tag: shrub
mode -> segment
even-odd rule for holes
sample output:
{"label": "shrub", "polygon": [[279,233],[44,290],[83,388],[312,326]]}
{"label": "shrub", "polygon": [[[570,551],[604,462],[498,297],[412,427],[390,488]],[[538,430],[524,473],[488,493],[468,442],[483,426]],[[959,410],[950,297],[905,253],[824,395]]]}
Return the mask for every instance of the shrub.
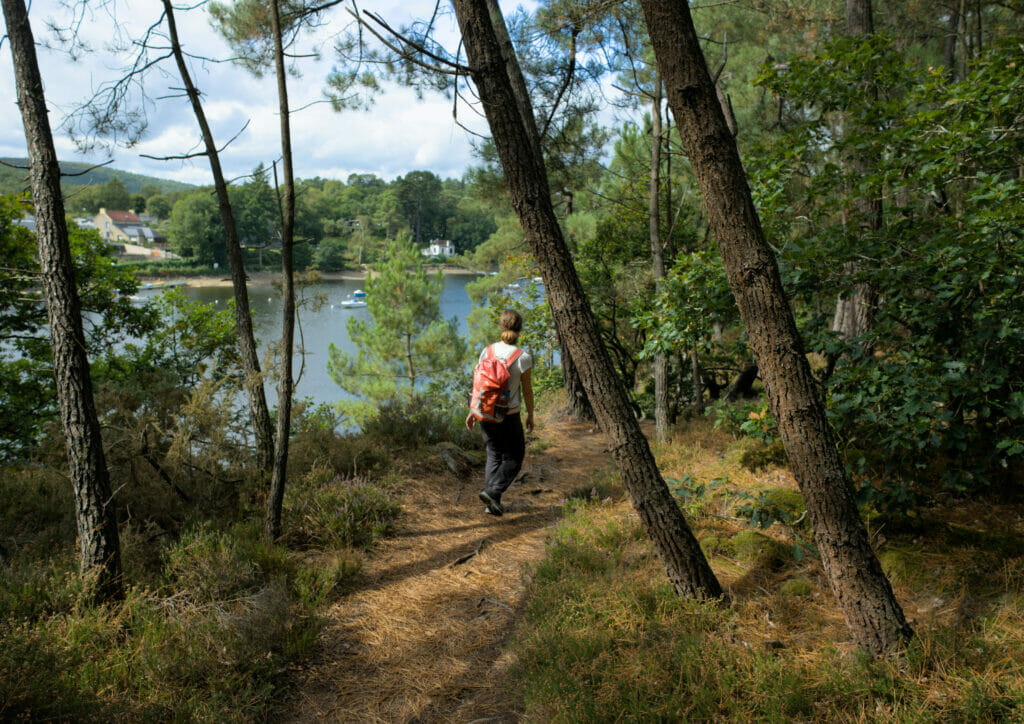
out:
{"label": "shrub", "polygon": [[480,434],[466,430],[463,423],[467,410],[450,405],[438,404],[435,400],[421,397],[415,397],[410,399],[399,398],[388,401],[381,406],[364,422],[362,432],[366,438],[385,444],[389,447],[408,449],[445,442],[450,442],[465,448],[481,447]]}
{"label": "shrub", "polygon": [[364,478],[339,476],[325,466],[313,467],[308,474],[287,488],[284,506],[284,517],[287,522],[285,534],[287,540],[302,545],[368,547],[392,530],[394,522],[401,513],[401,508],[383,487]]}

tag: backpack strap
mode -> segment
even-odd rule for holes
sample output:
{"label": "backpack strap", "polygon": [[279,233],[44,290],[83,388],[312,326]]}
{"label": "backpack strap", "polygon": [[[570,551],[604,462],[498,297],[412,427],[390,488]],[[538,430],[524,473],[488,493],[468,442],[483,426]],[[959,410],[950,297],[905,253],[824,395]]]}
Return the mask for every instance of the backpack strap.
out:
{"label": "backpack strap", "polygon": [[512,352],[504,362],[505,366],[510,368],[517,360],[521,355],[523,351],[521,348],[517,348],[516,350]]}

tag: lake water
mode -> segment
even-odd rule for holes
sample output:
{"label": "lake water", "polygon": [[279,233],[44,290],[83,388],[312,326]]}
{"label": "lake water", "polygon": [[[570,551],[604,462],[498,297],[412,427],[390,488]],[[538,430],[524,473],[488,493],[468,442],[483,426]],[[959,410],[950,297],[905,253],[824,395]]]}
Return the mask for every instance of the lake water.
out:
{"label": "lake water", "polygon": [[[368,308],[343,308],[339,303],[366,284],[361,280],[325,281],[302,291],[307,298],[318,293],[326,295],[327,301],[317,312],[302,308],[300,315],[305,351],[305,369],[296,389],[296,398],[311,398],[316,402],[333,402],[349,396],[330,379],[327,371],[328,349],[332,342],[343,351],[353,353],[357,350],[347,334],[347,321],[351,318],[369,318]],[[248,288],[255,332],[263,361],[269,343],[275,343],[280,339],[282,327],[282,300],[271,284],[251,283]],[[441,313],[445,320],[454,317],[458,320],[459,332],[465,334],[468,330],[466,319],[472,306],[465,288],[476,277],[469,275],[446,275],[440,303]],[[185,291],[191,299],[221,308],[234,296],[231,286],[217,287],[185,287]],[[276,379],[267,383],[268,403],[276,404]],[[293,374],[297,377],[303,360],[297,351],[294,357]],[[159,295],[159,291],[144,290],[138,294],[143,297]],[[298,327],[295,336],[296,351],[301,344]]]}

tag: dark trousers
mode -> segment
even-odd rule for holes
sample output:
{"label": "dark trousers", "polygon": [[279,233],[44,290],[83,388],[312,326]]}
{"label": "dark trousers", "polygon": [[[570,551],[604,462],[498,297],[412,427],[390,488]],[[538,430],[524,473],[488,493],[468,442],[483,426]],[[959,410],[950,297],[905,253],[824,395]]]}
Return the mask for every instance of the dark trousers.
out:
{"label": "dark trousers", "polygon": [[525,442],[524,433],[519,412],[506,416],[502,422],[498,423],[481,422],[481,428],[486,447],[487,457],[485,472],[485,491],[497,501],[513,481],[521,468],[525,454]]}

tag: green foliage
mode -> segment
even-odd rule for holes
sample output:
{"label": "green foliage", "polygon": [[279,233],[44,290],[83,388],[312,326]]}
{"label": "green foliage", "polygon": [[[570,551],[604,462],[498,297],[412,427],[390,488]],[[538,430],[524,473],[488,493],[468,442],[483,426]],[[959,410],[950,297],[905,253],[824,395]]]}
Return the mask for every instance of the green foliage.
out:
{"label": "green foliage", "polygon": [[339,271],[349,268],[352,260],[348,250],[348,244],[342,239],[330,237],[324,239],[319,243],[313,256],[313,265],[315,269],[323,271]]}
{"label": "green foliage", "polygon": [[[271,6],[256,0],[234,0],[226,3],[216,2],[210,4],[210,15],[214,26],[227,42],[235,54],[234,61],[242,66],[256,77],[261,77],[268,69],[273,67],[274,57],[274,44]],[[278,6],[282,44],[286,51],[295,43],[300,30],[315,22],[315,15],[307,11],[316,4],[298,0],[283,0]]]}
{"label": "green foliage", "polygon": [[710,480],[706,483],[698,480],[689,474],[685,474],[679,478],[667,478],[666,483],[674,496],[679,499],[679,504],[689,518],[696,518],[706,515],[705,505],[707,496],[718,487],[729,483],[728,476]]}
{"label": "green foliage", "polygon": [[719,254],[709,251],[696,251],[678,255],[663,283],[663,289],[655,298],[652,305],[634,316],[634,322],[648,333],[642,355],[649,359],[656,352],[675,354],[696,348],[708,355],[717,350],[724,356],[733,356],[745,350],[727,346],[724,342],[715,339],[714,325],[731,326],[739,320]]}
{"label": "green foliage", "polygon": [[234,378],[237,382],[240,372],[233,300],[229,300],[224,309],[215,309],[213,305],[192,301],[182,289],[171,288],[152,301],[148,309],[161,320],[161,325],[145,336],[141,342],[132,341],[126,344],[124,355],[111,354],[106,357],[111,376],[123,377],[126,383],[129,377],[163,376],[171,380],[174,386],[187,389],[195,386],[206,376],[219,380]]}
{"label": "green foliage", "polygon": [[290,485],[285,498],[283,517],[289,522],[285,535],[290,543],[307,546],[369,548],[382,537],[392,532],[395,522],[401,513],[401,508],[389,491],[366,478],[337,476],[329,467],[317,466]]}
{"label": "green foliage", "polygon": [[[279,227],[278,208],[273,189],[269,185],[267,170],[260,164],[244,184],[229,186],[229,195],[237,230],[239,241],[243,246],[256,247],[276,241]],[[300,214],[297,209],[296,223],[298,232]]]}
{"label": "green foliage", "polygon": [[445,234],[444,221],[447,215],[441,196],[442,188],[441,180],[430,171],[412,171],[396,181],[396,200],[413,234],[413,243],[418,245]]}
{"label": "green foliage", "polygon": [[[0,249],[6,268],[0,274],[0,375],[5,393],[0,399],[0,457],[23,454],[38,439],[44,427],[56,419],[56,402],[45,304],[39,286],[39,269],[33,236],[23,227],[13,224],[25,208],[22,202],[10,197],[0,197]],[[142,336],[154,327],[156,319],[151,311],[134,307],[128,297],[139,287],[133,274],[116,266],[109,255],[109,248],[95,230],[82,230],[69,221],[68,232],[80,301],[89,321],[84,325],[88,353],[93,360],[127,338]]]}
{"label": "green foliage", "polygon": [[358,401],[342,403],[357,423],[367,420],[376,408],[390,400],[411,398],[423,390],[431,399],[444,400],[442,406],[456,405],[457,391],[467,387],[467,349],[465,341],[457,332],[456,319],[445,320],[440,317],[440,295],[443,285],[443,275],[428,276],[421,255],[409,241],[398,240],[389,246],[387,260],[375,266],[375,274],[365,282],[370,320],[350,318],[348,324],[349,337],[359,350],[355,355],[343,353],[332,343],[329,353],[328,369],[333,380],[347,391],[359,397]]}
{"label": "green foliage", "polygon": [[166,219],[169,217],[172,207],[169,201],[161,193],[150,197],[146,200],[145,207],[145,212],[159,220]]}
{"label": "green foliage", "polygon": [[180,199],[173,207],[168,223],[168,236],[175,249],[181,256],[191,258],[201,265],[226,264],[227,258],[222,221],[216,199],[207,189],[188,194]]}
{"label": "green foliage", "polygon": [[398,398],[385,401],[361,424],[362,436],[386,446],[392,450],[412,450],[425,446],[445,442],[452,442],[465,449],[479,446],[480,435],[468,432],[464,426],[467,402],[459,396],[434,397],[415,395],[410,398]]}
{"label": "green foliage", "polygon": [[[1016,170],[1022,151],[1020,128],[1024,89],[1018,69],[1020,37],[988,47],[964,81],[951,83],[943,71],[919,66],[886,36],[865,39],[844,38],[825,47],[819,54],[764,71],[763,83],[793,109],[784,134],[759,157],[754,174],[767,229],[782,244],[781,267],[795,298],[811,310],[821,296],[851,290],[854,284],[868,283],[881,295],[869,337],[844,343],[828,333],[826,314],[805,314],[802,318],[810,348],[839,363],[827,383],[829,411],[860,484],[862,498],[891,513],[943,491],[975,491],[1001,482],[1024,455],[1024,330],[1016,321],[1024,317],[1024,298],[1019,293],[1024,257],[1022,206],[1018,203],[1024,184]],[[875,232],[848,223],[856,196],[885,196],[883,226]],[[864,104],[862,87],[869,78],[878,90],[878,101]],[[854,156],[870,161],[869,173],[858,172],[849,160]],[[836,132],[842,114],[856,113],[859,121]]]}
{"label": "green foliage", "polygon": [[498,228],[493,215],[485,210],[466,204],[460,204],[446,224],[446,235],[454,243],[456,253],[461,254],[472,252],[487,240]]}

